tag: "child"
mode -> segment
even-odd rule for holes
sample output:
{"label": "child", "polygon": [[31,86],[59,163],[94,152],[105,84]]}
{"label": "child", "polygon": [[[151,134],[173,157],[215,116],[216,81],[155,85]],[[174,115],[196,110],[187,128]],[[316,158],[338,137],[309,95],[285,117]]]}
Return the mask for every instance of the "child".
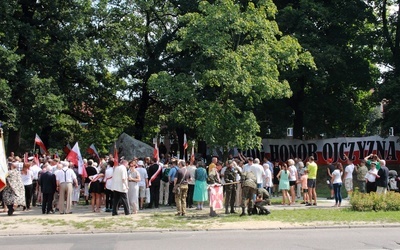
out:
{"label": "child", "polygon": [[307,204],[309,203],[308,190],[307,182],[308,178],[308,171],[306,168],[304,171],[304,174],[302,175],[300,180],[302,188],[303,196],[303,202],[300,204]]}

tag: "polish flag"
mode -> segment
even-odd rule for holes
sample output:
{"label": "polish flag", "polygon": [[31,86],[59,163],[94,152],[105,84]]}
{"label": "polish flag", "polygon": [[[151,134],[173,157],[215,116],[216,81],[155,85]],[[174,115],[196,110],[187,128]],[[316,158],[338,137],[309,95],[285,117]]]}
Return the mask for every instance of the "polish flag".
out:
{"label": "polish flag", "polygon": [[195,159],[194,146],[193,144],[191,152],[190,161],[193,165],[195,161]]}
{"label": "polish flag", "polygon": [[6,155],[5,148],[3,133],[3,131],[0,127],[0,191],[3,190],[6,186],[6,177],[8,173],[8,168]]}
{"label": "polish flag", "polygon": [[154,145],[153,156],[154,160],[155,159],[158,164],[159,161],[159,152],[158,147],[156,142]]}
{"label": "polish flag", "polygon": [[37,155],[36,153],[33,160],[36,165],[40,167],[40,162],[38,157],[38,153]]}
{"label": "polish flag", "polygon": [[46,148],[43,142],[40,137],[36,134],[35,137],[35,144],[38,145],[41,151],[42,154],[43,152],[47,154],[48,156],[49,154],[49,153]]}
{"label": "polish flag", "polygon": [[87,150],[88,153],[92,155],[96,155],[96,156],[100,161],[100,158],[97,150],[94,144],[92,143],[88,149]]}
{"label": "polish flag", "polygon": [[82,175],[82,177],[86,178],[87,177],[86,168],[85,170],[83,159],[81,155],[78,143],[77,141],[76,143],[67,156],[66,159],[73,163],[74,165],[78,166],[78,173]]}
{"label": "polish flag", "polygon": [[71,150],[71,147],[69,143],[65,146],[64,145],[63,151],[67,156]]}
{"label": "polish flag", "polygon": [[118,166],[119,164],[119,160],[118,151],[116,147],[116,143],[114,146],[114,157],[113,155],[114,159],[114,167]]}
{"label": "polish flag", "polygon": [[184,141],[183,146],[185,151],[188,147],[188,144],[186,134],[184,134]]}

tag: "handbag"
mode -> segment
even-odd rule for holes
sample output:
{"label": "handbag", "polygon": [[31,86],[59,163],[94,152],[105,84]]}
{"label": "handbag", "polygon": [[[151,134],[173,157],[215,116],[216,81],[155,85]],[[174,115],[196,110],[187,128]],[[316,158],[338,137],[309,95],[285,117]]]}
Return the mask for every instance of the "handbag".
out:
{"label": "handbag", "polygon": [[177,194],[178,195],[179,195],[181,191],[180,186],[184,179],[186,175],[187,169],[185,169],[185,172],[179,184],[175,184],[175,186],[173,188],[173,193]]}
{"label": "handbag", "polygon": [[177,194],[178,196],[180,193],[181,189],[180,188],[180,184],[176,184],[173,189],[173,193]]}

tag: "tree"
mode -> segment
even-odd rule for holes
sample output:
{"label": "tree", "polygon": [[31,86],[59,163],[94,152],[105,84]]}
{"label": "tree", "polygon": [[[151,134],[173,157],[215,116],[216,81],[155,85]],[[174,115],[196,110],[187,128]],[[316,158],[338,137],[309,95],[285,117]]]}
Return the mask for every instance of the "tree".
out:
{"label": "tree", "polygon": [[[285,75],[290,83],[293,95],[280,104],[282,109],[291,108],[295,138],[302,139],[304,134],[314,137],[324,134],[330,137],[342,135],[359,135],[368,134],[366,118],[376,104],[371,97],[371,91],[376,85],[376,81],[379,75],[373,56],[373,49],[376,38],[374,34],[373,26],[375,21],[372,10],[364,1],[353,0],[349,1],[339,0],[328,1],[316,0],[302,0],[298,1],[276,1],[279,11],[277,19],[283,33],[295,36],[303,47],[313,55],[317,70],[301,67],[293,71],[286,72]],[[272,113],[272,117],[279,116]]]}
{"label": "tree", "polygon": [[[102,120],[101,112],[95,107],[105,108],[113,99],[108,94],[117,92],[115,85],[120,82],[113,78],[109,73],[105,49],[96,44],[99,32],[93,29],[94,15],[91,1],[82,0],[68,1],[26,0],[28,1],[6,1],[0,5],[4,29],[8,34],[1,39],[2,48],[11,53],[8,65],[15,65],[5,78],[2,88],[7,90],[9,101],[7,108],[11,111],[6,124],[8,131],[8,151],[20,152],[20,144],[25,142],[20,138],[32,138],[23,145],[25,151],[31,149],[34,136],[38,131],[46,145],[60,149],[66,141],[71,141],[79,137],[86,132],[78,123],[83,122],[90,124],[97,123],[94,118]],[[11,64],[13,59],[15,63]]]}
{"label": "tree", "polygon": [[279,73],[304,65],[304,67],[313,67],[312,58],[308,52],[304,52],[294,37],[282,35],[274,19],[277,10],[272,1],[242,1],[220,0],[217,1],[199,1],[199,12],[187,13],[179,19],[184,26],[178,31],[179,39],[169,44],[169,48],[177,53],[181,53],[186,62],[191,62],[185,71],[175,70],[154,75],[151,80],[153,91],[157,90],[157,100],[174,109],[169,113],[167,119],[179,122],[184,127],[194,129],[198,137],[204,140],[210,148],[222,147],[226,150],[235,146],[244,149],[259,147],[262,141],[258,134],[259,126],[253,112],[254,106],[266,99],[287,97],[291,95],[289,84]]}
{"label": "tree", "polygon": [[379,55],[380,62],[383,70],[382,82],[379,86],[377,94],[377,101],[381,102],[384,107],[384,114],[382,122],[382,134],[387,135],[388,127],[394,127],[395,132],[400,130],[400,120],[398,113],[400,110],[400,58],[400,5],[399,1],[385,0],[380,0],[378,1],[370,1],[371,6],[374,7],[377,18],[380,22],[380,26],[377,30],[377,36],[381,38],[380,42],[377,44],[376,49],[380,52]]}

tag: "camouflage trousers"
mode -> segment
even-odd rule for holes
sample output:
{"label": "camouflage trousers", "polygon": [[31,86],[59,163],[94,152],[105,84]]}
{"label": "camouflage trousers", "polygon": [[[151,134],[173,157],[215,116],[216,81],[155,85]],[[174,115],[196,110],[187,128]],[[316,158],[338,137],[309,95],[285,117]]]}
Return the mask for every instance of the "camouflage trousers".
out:
{"label": "camouflage trousers", "polygon": [[181,214],[185,214],[186,212],[186,200],[188,189],[188,184],[181,184],[180,187],[180,192],[179,194],[175,194],[175,199],[177,211],[177,213]]}
{"label": "camouflage trousers", "polygon": [[242,187],[242,200],[241,207],[244,208],[246,207],[246,203],[248,200],[247,206],[248,210],[251,210],[253,207],[254,206],[253,201],[253,197],[256,193],[257,189],[255,188],[248,187],[244,186],[246,187]]}

